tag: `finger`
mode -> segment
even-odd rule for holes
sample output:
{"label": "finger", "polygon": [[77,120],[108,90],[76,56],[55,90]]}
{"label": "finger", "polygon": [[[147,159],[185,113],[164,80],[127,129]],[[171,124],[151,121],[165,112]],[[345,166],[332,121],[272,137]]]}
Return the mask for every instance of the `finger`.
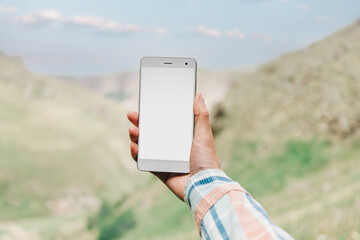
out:
{"label": "finger", "polygon": [[130,139],[132,142],[137,143],[139,134],[139,132],[138,128],[134,127],[130,127],[129,129],[129,133]]}
{"label": "finger", "polygon": [[138,145],[135,143],[131,143],[130,145],[131,155],[134,160],[137,161],[138,149]]}
{"label": "finger", "polygon": [[128,118],[130,122],[134,124],[134,126],[138,127],[139,114],[138,113],[133,111],[129,111],[127,114],[127,118]]}
{"label": "finger", "polygon": [[211,129],[211,125],[209,116],[209,112],[207,108],[203,97],[201,93],[197,93],[194,102],[194,106],[195,126],[195,135],[204,136],[208,135],[212,135]]}

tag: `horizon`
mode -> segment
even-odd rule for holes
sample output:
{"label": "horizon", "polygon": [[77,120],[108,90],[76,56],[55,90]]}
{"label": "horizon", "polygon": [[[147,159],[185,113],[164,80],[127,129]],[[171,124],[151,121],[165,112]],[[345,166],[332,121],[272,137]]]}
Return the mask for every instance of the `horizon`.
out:
{"label": "horizon", "polygon": [[[323,0],[315,2],[299,0],[288,0],[230,1],[224,4],[213,1],[191,0],[167,2],[161,0],[151,3],[141,0],[123,3],[110,0],[104,5],[82,1],[72,2],[67,0],[62,2],[39,0],[30,3],[19,1],[0,0],[0,39],[0,50],[9,56],[20,56],[29,70],[41,74],[60,76],[82,76],[107,75],[120,72],[137,70],[141,56],[164,56],[195,57],[201,69],[227,69],[253,67],[293,51],[304,48],[351,24],[360,18],[360,1],[348,0],[340,2]],[[197,10],[202,8],[200,15]],[[222,17],[216,18],[216,13]]]}

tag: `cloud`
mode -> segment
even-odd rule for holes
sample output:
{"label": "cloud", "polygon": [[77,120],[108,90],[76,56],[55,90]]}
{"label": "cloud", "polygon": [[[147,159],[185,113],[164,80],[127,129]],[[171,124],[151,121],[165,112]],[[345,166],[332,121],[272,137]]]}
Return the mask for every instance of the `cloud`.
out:
{"label": "cloud", "polygon": [[[216,29],[208,28],[204,26],[200,25],[198,27],[192,28],[191,29],[192,31],[197,33],[203,35],[211,37],[216,38],[224,37],[232,39],[243,39],[247,38],[247,35],[239,30],[235,28],[235,29],[223,31]],[[253,39],[258,39],[264,41],[272,41],[273,37],[267,34],[261,34],[256,33],[258,34],[250,34],[249,37]]]}
{"label": "cloud", "polygon": [[155,31],[156,34],[161,35],[165,35],[166,33],[167,32],[163,29],[161,28],[156,28]]}
{"label": "cloud", "polygon": [[271,41],[273,40],[272,36],[265,34],[252,34],[251,37],[255,39],[259,39],[265,41]]}
{"label": "cloud", "polygon": [[315,21],[323,23],[327,23],[332,21],[338,18],[338,17],[327,16],[323,15],[319,15],[315,17]]}
{"label": "cloud", "polygon": [[32,24],[30,25],[39,24],[43,24],[62,20],[62,15],[58,12],[54,10],[41,10],[43,11],[38,11],[24,15],[14,18],[15,21],[18,22],[25,24]]}
{"label": "cloud", "polygon": [[17,11],[17,8],[14,6],[7,6],[9,7],[1,6],[0,4],[0,12],[2,11],[10,13],[13,13]]}
{"label": "cloud", "polygon": [[141,27],[137,25],[131,24],[122,24],[115,21],[105,19],[97,17],[89,16],[76,16],[71,18],[66,21],[69,24],[74,26],[90,28],[96,30],[103,30],[117,33],[130,32],[137,32],[141,31]]}
{"label": "cloud", "polygon": [[143,30],[141,31],[145,32],[154,33],[158,35],[166,35],[167,31],[166,33],[166,30],[160,27],[146,27],[141,29]]}
{"label": "cloud", "polygon": [[245,34],[241,32],[237,29],[232,29],[234,30],[229,30],[225,31],[225,35],[230,38],[237,39],[243,39],[247,36]]}
{"label": "cloud", "polygon": [[14,6],[11,6],[4,8],[4,11],[11,13],[18,11],[16,10],[18,9]]}
{"label": "cloud", "polygon": [[[62,14],[55,10],[47,9],[26,14],[21,16],[15,17],[13,19],[14,22],[18,22],[24,24],[24,25],[39,26],[49,25],[53,23],[64,24],[96,30],[100,30],[110,32],[120,33],[127,32],[137,32],[141,30],[140,26],[133,24],[122,24],[115,21],[105,19],[97,17],[91,16],[75,16],[70,18],[66,18],[62,16]],[[165,30],[157,28],[155,32],[160,35],[165,33]]]}
{"label": "cloud", "polygon": [[216,29],[207,28],[207,27],[200,25],[194,28],[192,28],[192,32],[193,31],[201,35],[209,36],[211,37],[218,38],[222,36],[222,32]]}
{"label": "cloud", "polygon": [[305,11],[310,11],[311,9],[309,5],[305,4],[301,5],[299,7],[300,10]]}

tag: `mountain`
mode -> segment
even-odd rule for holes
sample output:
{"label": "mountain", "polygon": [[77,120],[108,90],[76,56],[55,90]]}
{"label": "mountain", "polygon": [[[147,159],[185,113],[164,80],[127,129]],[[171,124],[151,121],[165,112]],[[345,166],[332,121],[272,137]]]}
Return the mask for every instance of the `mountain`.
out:
{"label": "mountain", "polygon": [[56,226],[59,230],[74,220],[87,223],[84,215],[99,208],[103,198],[112,201],[116,201],[144,183],[137,177],[138,172],[129,155],[127,131],[129,125],[126,119],[126,113],[119,107],[117,103],[75,85],[44,76],[33,74],[24,67],[20,58],[16,57],[8,57],[0,52],[0,236],[7,232],[10,239],[20,232],[27,232],[23,223],[30,232],[35,232],[41,236],[41,231],[48,231]]}
{"label": "mountain", "polygon": [[262,66],[255,72],[240,78],[232,85],[224,100],[217,109],[215,125],[217,132],[217,149],[230,176],[237,180],[265,206],[274,222],[285,228],[297,239],[345,239],[358,238],[359,234],[360,192],[359,168],[360,144],[360,20],[355,23],[324,39],[304,49],[285,55]]}
{"label": "mountain", "polygon": [[[118,101],[125,110],[137,110],[138,96],[138,92],[139,72],[119,72],[119,73],[101,76],[93,76],[73,77],[67,76],[57,77],[58,80],[76,84],[82,86],[109,98]],[[248,67],[249,68],[235,69],[216,70],[202,69],[198,69],[198,74],[197,90],[203,93],[206,98],[207,105],[211,108],[223,99],[228,89],[235,80],[237,76],[248,73],[253,71],[254,68]]]}
{"label": "mountain", "polygon": [[360,53],[358,41],[360,23],[358,22],[353,25],[322,41],[318,42],[303,50],[285,55],[278,59],[263,66],[255,73],[239,79],[232,87],[224,103],[227,119],[236,119],[236,129],[240,130],[242,135],[246,134],[246,137],[257,136],[266,137],[269,133],[278,137],[291,137],[320,135],[339,140],[359,135],[358,131],[360,124],[360,106],[357,100],[359,96],[359,57]]}
{"label": "mountain", "polygon": [[58,77],[59,81],[64,81],[82,86],[90,90],[99,94],[118,101],[125,107],[134,108],[138,106],[136,105],[137,99],[136,99],[138,88],[138,72],[121,72],[119,73],[100,76],[92,76],[74,77],[68,76]]}

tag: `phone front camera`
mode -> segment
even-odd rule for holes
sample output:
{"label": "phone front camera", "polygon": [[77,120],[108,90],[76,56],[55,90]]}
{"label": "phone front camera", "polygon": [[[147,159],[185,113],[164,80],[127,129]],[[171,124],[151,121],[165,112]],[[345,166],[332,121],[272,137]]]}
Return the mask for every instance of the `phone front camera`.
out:
{"label": "phone front camera", "polygon": [[185,64],[186,65],[188,65],[187,61]]}

